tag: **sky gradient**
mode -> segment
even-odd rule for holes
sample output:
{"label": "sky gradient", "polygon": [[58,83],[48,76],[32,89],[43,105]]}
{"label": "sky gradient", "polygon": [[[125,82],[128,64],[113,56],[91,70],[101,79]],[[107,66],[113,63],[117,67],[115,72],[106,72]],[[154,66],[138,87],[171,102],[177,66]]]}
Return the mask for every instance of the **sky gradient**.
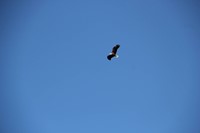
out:
{"label": "sky gradient", "polygon": [[[5,133],[200,133],[200,81],[200,52],[200,2],[197,0],[159,0],[149,1],[145,0],[141,1],[137,0],[87,0],[83,1],[79,0],[37,0],[17,1],[9,1],[0,1],[0,103],[0,132]],[[119,58],[108,61],[106,57],[116,43],[121,45],[118,51]]]}

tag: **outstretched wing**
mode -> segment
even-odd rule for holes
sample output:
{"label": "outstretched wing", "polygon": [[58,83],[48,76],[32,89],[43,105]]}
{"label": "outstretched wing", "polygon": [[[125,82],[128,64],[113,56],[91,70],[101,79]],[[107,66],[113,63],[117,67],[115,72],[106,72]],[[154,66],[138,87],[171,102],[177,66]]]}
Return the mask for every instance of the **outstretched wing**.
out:
{"label": "outstretched wing", "polygon": [[111,55],[110,53],[107,57],[108,60],[111,60],[115,55],[111,53]]}
{"label": "outstretched wing", "polygon": [[120,46],[118,43],[117,45],[113,47],[112,52],[114,54],[116,54],[118,49]]}

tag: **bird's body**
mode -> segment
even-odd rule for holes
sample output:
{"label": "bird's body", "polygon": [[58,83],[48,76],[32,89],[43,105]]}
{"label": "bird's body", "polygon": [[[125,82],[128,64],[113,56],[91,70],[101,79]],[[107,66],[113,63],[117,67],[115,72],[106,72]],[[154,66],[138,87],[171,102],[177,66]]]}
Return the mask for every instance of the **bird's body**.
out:
{"label": "bird's body", "polygon": [[120,46],[118,43],[117,45],[113,47],[112,51],[107,57],[108,60],[110,60],[114,57],[118,58],[120,56],[117,55],[117,51]]}

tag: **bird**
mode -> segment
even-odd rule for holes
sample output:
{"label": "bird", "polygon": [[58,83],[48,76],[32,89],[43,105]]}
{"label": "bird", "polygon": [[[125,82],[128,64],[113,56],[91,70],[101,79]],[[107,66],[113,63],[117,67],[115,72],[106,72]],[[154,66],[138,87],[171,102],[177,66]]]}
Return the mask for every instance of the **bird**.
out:
{"label": "bird", "polygon": [[111,60],[113,57],[118,58],[120,56],[117,55],[117,51],[120,46],[121,45],[117,44],[112,48],[112,52],[110,53],[109,54],[107,57],[108,60]]}

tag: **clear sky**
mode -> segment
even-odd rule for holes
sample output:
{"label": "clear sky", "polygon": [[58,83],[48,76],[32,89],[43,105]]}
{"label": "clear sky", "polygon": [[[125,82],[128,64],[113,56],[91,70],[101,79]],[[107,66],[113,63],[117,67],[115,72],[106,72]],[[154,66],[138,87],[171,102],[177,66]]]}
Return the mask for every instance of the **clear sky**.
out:
{"label": "clear sky", "polygon": [[[0,5],[0,85],[0,133],[200,133],[200,68],[200,13],[200,2],[197,0],[138,0],[28,0],[24,1],[14,0],[9,1],[1,0]],[[105,58],[115,44],[120,44],[121,46],[118,51],[119,58],[109,61]]]}

